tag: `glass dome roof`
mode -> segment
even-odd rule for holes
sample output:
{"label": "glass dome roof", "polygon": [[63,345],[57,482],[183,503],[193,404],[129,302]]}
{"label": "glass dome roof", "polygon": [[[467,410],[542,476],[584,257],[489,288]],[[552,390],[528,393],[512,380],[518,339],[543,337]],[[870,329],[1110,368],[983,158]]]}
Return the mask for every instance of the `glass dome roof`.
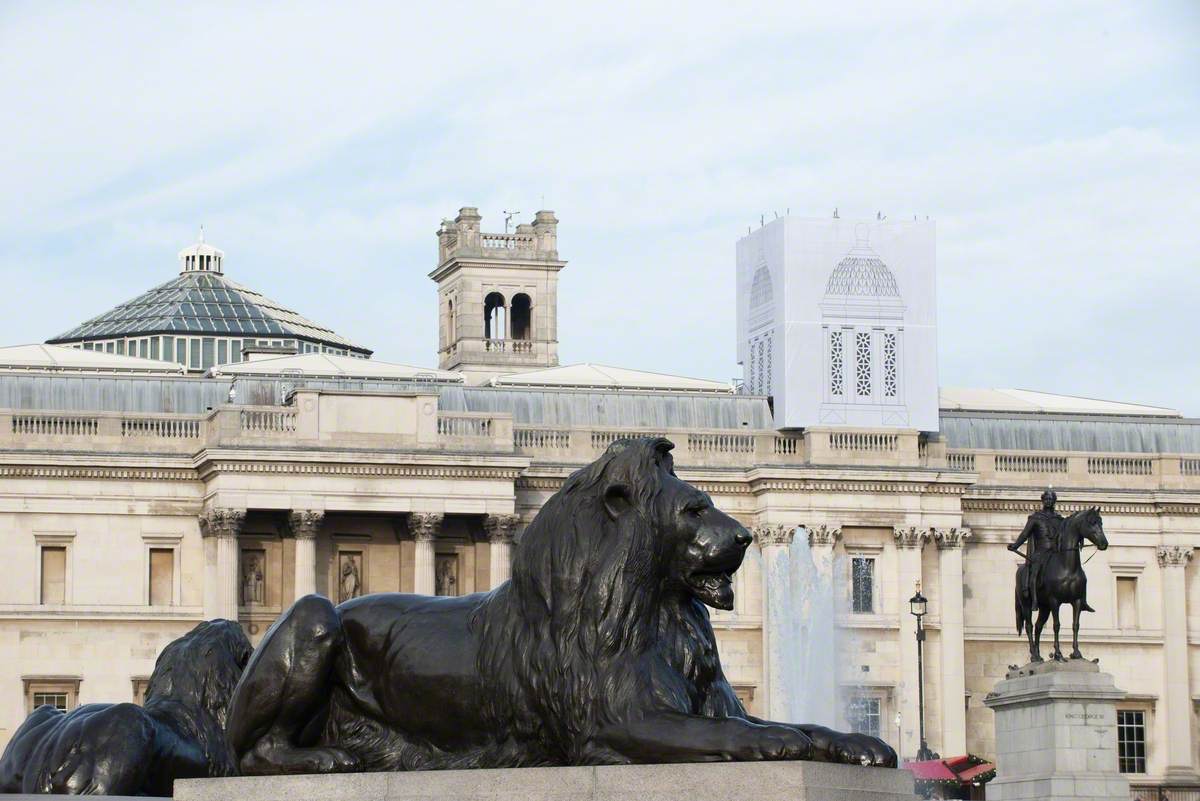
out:
{"label": "glass dome roof", "polygon": [[257,292],[237,284],[215,271],[187,272],[53,338],[47,343],[67,343],[88,340],[142,336],[152,334],[199,334],[225,336],[294,337],[346,349],[368,356],[371,351],[306,318]]}

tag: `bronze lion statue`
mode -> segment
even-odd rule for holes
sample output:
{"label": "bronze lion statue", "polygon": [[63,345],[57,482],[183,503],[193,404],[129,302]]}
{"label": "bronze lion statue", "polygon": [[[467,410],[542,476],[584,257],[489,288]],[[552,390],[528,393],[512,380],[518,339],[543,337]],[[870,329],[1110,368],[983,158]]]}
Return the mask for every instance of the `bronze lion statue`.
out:
{"label": "bronze lion statue", "polygon": [[511,580],[488,592],[460,597],[431,597],[393,593],[364,596],[335,606],[319,595],[299,599],[268,631],[243,674],[230,706],[228,734],[244,774],[610,764],[732,760],[816,759],[894,767],[896,754],[880,739],[813,726],[759,720],[748,715],[724,677],[706,607],[733,608],[732,578],[753,538],[745,528],[713,506],[710,497],[676,477],[668,439],[644,438],[616,441],[599,460],[574,473],[540,511],[515,548]]}
{"label": "bronze lion statue", "polygon": [[38,706],[18,729],[0,759],[0,793],[171,796],[174,779],[237,775],[236,762],[224,735],[227,705],[253,649],[238,623],[227,620],[215,620],[198,624],[192,631],[169,644],[158,657],[142,706],[130,703],[98,703],[84,705],[65,713],[51,706]]}

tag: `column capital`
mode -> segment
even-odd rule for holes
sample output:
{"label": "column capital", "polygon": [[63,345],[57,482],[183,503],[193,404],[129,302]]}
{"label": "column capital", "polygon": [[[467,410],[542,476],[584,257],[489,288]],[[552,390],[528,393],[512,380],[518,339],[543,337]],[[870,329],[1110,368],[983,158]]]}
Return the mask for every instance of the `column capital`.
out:
{"label": "column capital", "polygon": [[1157,547],[1157,557],[1160,567],[1164,568],[1178,566],[1185,566],[1192,559],[1194,550],[1192,546],[1178,545],[1162,545]]}
{"label": "column capital", "polygon": [[315,539],[325,516],[325,512],[318,510],[290,510],[288,516],[288,525],[293,537],[297,539]]}
{"label": "column capital", "polygon": [[491,544],[511,544],[514,538],[515,530],[519,522],[519,516],[514,514],[487,514],[483,520],[483,527]]}
{"label": "column capital", "polygon": [[809,546],[815,546],[819,545],[824,546],[834,547],[838,541],[842,538],[841,526],[833,524],[817,524],[813,525],[804,525],[807,534]]}
{"label": "column capital", "polygon": [[790,545],[793,540],[796,526],[788,525],[774,524],[770,525],[760,525],[752,528],[752,533],[761,547],[776,545]]}
{"label": "column capital", "polygon": [[964,547],[967,541],[972,535],[972,530],[968,527],[948,527],[946,528],[936,528],[932,529],[933,537],[939,549],[951,549]]}
{"label": "column capital", "polygon": [[905,549],[920,549],[930,539],[931,529],[927,527],[915,526],[893,526],[893,536],[898,548]]}
{"label": "column capital", "polygon": [[247,510],[224,507],[209,507],[202,511],[199,517],[201,533],[204,538],[214,537],[219,538],[236,538],[243,526]]}
{"label": "column capital", "polygon": [[409,520],[409,528],[416,542],[431,542],[435,540],[443,522],[444,515],[440,513],[411,513]]}

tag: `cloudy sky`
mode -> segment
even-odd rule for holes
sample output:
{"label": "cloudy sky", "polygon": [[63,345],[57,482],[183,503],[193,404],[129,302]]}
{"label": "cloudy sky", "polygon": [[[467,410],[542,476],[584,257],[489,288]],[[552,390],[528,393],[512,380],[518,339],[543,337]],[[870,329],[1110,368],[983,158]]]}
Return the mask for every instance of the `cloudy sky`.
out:
{"label": "cloudy sky", "polygon": [[199,224],[227,255],[227,274],[397,361],[433,365],[435,357],[434,230],[463,204],[480,206],[485,230],[502,230],[502,209],[554,208],[561,221],[560,352],[564,362],[590,361],[723,379],[735,376],[734,243],[764,213],[927,215],[937,220],[941,384],[1016,387],[1167,405],[1200,417],[1200,6],[1193,2],[838,3],[517,4],[325,3],[66,4],[9,2],[0,7],[0,298],[0,344],[42,341],[174,275],[176,250],[194,240]]}

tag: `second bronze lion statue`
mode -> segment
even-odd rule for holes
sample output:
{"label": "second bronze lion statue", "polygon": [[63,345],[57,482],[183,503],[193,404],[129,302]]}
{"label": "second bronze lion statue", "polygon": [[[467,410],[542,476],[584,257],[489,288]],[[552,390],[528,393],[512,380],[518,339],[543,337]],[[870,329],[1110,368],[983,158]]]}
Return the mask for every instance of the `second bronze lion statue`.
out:
{"label": "second bronze lion statue", "polygon": [[301,598],[272,626],[251,659],[232,699],[227,733],[245,774],[740,760],[815,759],[894,767],[897,755],[880,739],[808,725],[765,721],[748,716],[723,674],[705,604],[725,610],[733,606],[732,576],[752,539],[746,528],[715,508],[707,495],[675,477],[668,439],[645,438],[616,441],[599,460],[573,474],[538,514],[515,549],[511,580],[487,593],[445,598],[382,593],[353,599],[336,607],[320,595]]}

